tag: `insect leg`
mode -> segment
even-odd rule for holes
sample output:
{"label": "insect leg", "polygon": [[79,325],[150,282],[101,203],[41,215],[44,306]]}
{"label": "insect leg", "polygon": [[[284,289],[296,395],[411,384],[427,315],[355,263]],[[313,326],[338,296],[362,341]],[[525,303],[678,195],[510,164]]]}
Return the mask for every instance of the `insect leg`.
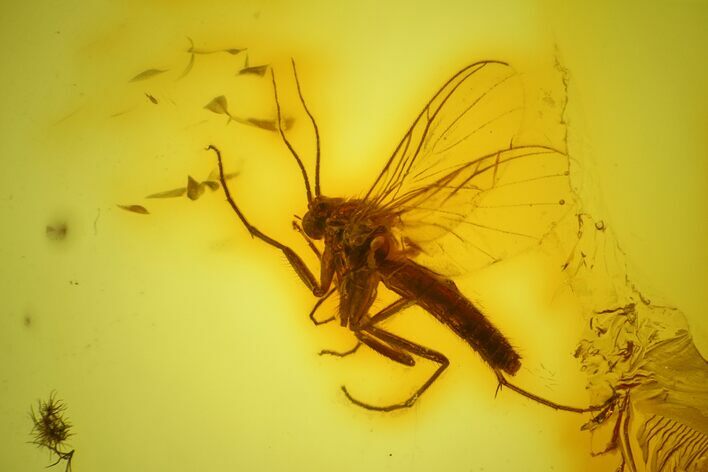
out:
{"label": "insect leg", "polygon": [[301,258],[290,248],[264,234],[249,222],[240,210],[233,199],[226,183],[221,155],[220,151],[214,145],[209,145],[207,149],[215,152],[217,157],[219,170],[219,178],[228,202],[243,224],[252,236],[282,251],[286,257],[288,261],[305,285],[312,291],[314,295],[320,297],[324,295],[329,287],[322,287],[315,277]]}
{"label": "insect leg", "polygon": [[[603,450],[598,452],[591,452],[591,456],[597,456],[605,454],[618,448],[618,447],[621,442],[620,436],[624,417],[626,409],[628,406],[627,397],[626,397],[616,403],[620,403],[617,419],[613,427],[613,432],[610,440]],[[606,414],[611,416],[614,412],[614,408],[617,405],[608,405],[608,407],[599,414],[601,415]],[[605,417],[601,419],[603,421],[608,418]],[[599,425],[599,422],[595,423]],[[590,429],[589,427],[584,429]]]}
{"label": "insect leg", "polygon": [[539,403],[554,409],[579,413],[583,413],[602,410],[616,400],[616,395],[612,396],[601,405],[592,405],[588,407],[581,408],[563,405],[546,399],[523,389],[509,382],[500,370],[494,369],[496,375],[499,383],[497,388],[497,392],[503,387],[507,387],[517,393]]}
{"label": "insect leg", "polygon": [[[417,400],[435,381],[449,365],[449,360],[441,353],[407,340],[375,326],[369,326],[356,333],[357,337],[383,355],[397,362],[407,365],[414,365],[414,360],[408,353],[413,354],[438,363],[439,366],[423,385],[416,390],[409,398],[402,402],[384,406],[378,406],[363,402],[352,397],[345,386],[341,387],[344,394],[351,402],[365,409],[387,412],[413,406]],[[374,340],[378,347],[385,346],[385,348],[378,349],[373,346]]]}
{"label": "insect leg", "polygon": [[328,350],[324,350],[320,351],[319,355],[330,355],[338,357],[345,357],[354,353],[359,349],[362,343],[363,342],[357,342],[357,344],[351,349],[347,351],[340,352],[338,351]]}
{"label": "insect leg", "polygon": [[317,326],[333,321],[336,317],[332,316],[322,321],[318,320],[314,317],[315,313],[320,306],[325,301],[336,291],[336,287],[333,287],[329,292],[322,297],[317,300],[309,315],[309,317],[313,323]]}
{"label": "insect leg", "polygon": [[413,300],[403,297],[402,297],[384,308],[367,320],[365,322],[360,328],[361,329],[378,324],[388,318],[400,311],[404,310],[415,303]]}
{"label": "insect leg", "polygon": [[[348,351],[340,352],[329,350],[322,350],[319,355],[333,355],[339,357],[343,357],[352,354],[358,350],[362,343],[367,345],[381,354],[396,361],[395,354],[390,354],[390,346],[381,345],[377,340],[369,341],[370,337],[366,337],[366,342],[361,335],[361,329],[384,320],[401,310],[405,309],[413,303],[407,299],[401,298],[381,310],[371,318],[366,319],[362,327],[355,331],[355,334],[359,340],[356,346]],[[320,299],[315,306],[310,317],[316,325],[323,324],[335,318],[333,317],[323,321],[316,321],[313,317],[314,312],[324,299]],[[329,297],[335,289],[332,289],[325,297]],[[406,365],[414,365],[407,362],[401,362]]]}
{"label": "insect leg", "polygon": [[315,245],[311,239],[306,235],[304,231],[300,225],[297,221],[293,221],[293,226],[294,230],[301,234],[306,241],[311,250],[313,251],[319,260],[321,260],[322,256],[319,250]]}

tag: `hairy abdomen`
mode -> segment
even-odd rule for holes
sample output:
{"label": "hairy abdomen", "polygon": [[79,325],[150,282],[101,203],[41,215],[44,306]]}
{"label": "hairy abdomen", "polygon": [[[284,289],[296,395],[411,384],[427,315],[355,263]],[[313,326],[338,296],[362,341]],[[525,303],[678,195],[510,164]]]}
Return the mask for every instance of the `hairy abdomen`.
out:
{"label": "hairy abdomen", "polygon": [[502,334],[459,290],[453,282],[410,260],[392,261],[387,260],[378,265],[384,284],[393,291],[404,297],[412,300],[454,331],[459,336],[470,344],[491,367],[502,370],[513,375],[520,369],[520,357]]}

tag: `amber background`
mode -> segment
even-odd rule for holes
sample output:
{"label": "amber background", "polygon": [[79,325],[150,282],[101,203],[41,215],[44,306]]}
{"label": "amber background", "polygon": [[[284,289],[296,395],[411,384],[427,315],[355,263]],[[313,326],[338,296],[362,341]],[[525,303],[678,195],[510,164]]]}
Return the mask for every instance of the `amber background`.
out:
{"label": "amber background", "polygon": [[[146,102],[143,92],[156,93],[164,106],[178,94],[185,104],[204,104],[205,90],[239,92],[228,75],[236,59],[199,58],[189,82],[127,84],[130,77],[150,67],[183,67],[188,35],[201,47],[250,47],[251,62],[271,62],[285,72],[289,56],[297,58],[311,109],[318,117],[323,138],[324,192],[350,194],[363,190],[424,101],[451,72],[476,59],[493,58],[520,64],[546,60],[557,53],[570,72],[571,152],[584,168],[583,197],[588,208],[611,225],[628,257],[631,278],[655,299],[683,309],[701,351],[708,352],[708,327],[703,315],[708,262],[706,131],[706,5],[699,2],[608,2],[586,7],[559,2],[510,2],[501,7],[472,2],[360,3],[344,6],[327,2],[155,2],[68,2],[3,3],[0,16],[4,63],[0,83],[3,171],[0,175],[2,309],[0,313],[0,470],[43,470],[48,457],[29,444],[28,406],[54,389],[67,402],[75,430],[75,470],[521,470],[612,470],[612,459],[593,463],[588,454],[588,435],[578,430],[587,418],[552,412],[506,392],[494,399],[494,377],[473,352],[418,312],[395,324],[451,355],[453,366],[414,409],[387,415],[365,412],[347,403],[338,388],[343,382],[367,399],[395,400],[427,374],[428,365],[410,373],[368,352],[346,360],[318,358],[319,349],[350,346],[348,334],[329,327],[313,328],[305,317],[312,301],[280,256],[248,239],[219,196],[154,203],[150,217],[123,212],[115,204],[143,203],[143,195],[181,185],[186,175],[204,176],[214,165],[203,146],[217,141],[242,174],[238,181],[240,203],[266,231],[296,245],[299,239],[289,230],[290,215],[304,211],[301,181],[276,136],[243,127],[215,125],[217,118],[198,107],[178,106],[166,114]],[[572,298],[557,293],[562,282],[542,273],[543,263],[530,256],[472,276],[464,284],[466,292],[481,301],[529,360],[519,380],[551,397],[584,404],[583,379],[571,355],[583,318]],[[241,101],[247,108],[269,99],[268,89],[251,82]],[[65,241],[47,240],[45,226],[65,221],[69,229]],[[299,127],[294,134],[305,147],[307,128]],[[184,126],[207,119],[210,126]]]}

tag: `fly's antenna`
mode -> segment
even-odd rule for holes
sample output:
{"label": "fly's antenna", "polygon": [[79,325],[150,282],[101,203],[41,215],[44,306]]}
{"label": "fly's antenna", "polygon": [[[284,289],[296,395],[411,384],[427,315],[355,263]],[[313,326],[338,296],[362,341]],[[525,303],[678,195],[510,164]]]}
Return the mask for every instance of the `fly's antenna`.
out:
{"label": "fly's antenna", "polygon": [[315,119],[308,108],[302,94],[299,79],[297,73],[295,61],[291,58],[292,67],[298,93],[301,103],[308,116],[309,117],[314,129],[316,140],[316,164],[315,187],[315,196],[321,196],[320,185],[320,139],[319,130]]}
{"label": "fly's antenna", "polygon": [[302,173],[306,188],[308,204],[312,202],[313,198],[308,176],[301,159],[291,144],[286,137],[282,125],[281,111],[275,78],[273,69],[271,67],[271,75],[277,111],[278,130],[282,139],[295,159]]}

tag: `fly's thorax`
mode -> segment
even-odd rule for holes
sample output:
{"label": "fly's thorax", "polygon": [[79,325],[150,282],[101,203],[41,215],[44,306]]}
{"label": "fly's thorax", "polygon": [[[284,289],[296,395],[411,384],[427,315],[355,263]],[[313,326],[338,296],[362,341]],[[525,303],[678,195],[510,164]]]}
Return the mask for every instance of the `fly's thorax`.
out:
{"label": "fly's thorax", "polygon": [[342,240],[348,264],[353,268],[366,267],[369,269],[376,269],[380,263],[387,258],[392,252],[396,252],[398,246],[394,237],[389,228],[369,222],[353,222],[346,227],[343,233]]}
{"label": "fly's thorax", "polygon": [[369,221],[364,222],[356,221],[355,222],[351,222],[344,228],[343,239],[345,243],[345,246],[353,248],[358,247],[367,246],[373,237],[375,232],[377,231],[377,228],[373,227]]}
{"label": "fly's thorax", "polygon": [[318,196],[308,204],[308,211],[304,216],[302,222],[303,229],[310,238],[318,240],[324,238],[326,245],[337,254],[339,259],[342,263],[344,271],[358,270],[364,268],[375,268],[379,262],[386,258],[391,251],[396,252],[399,246],[392,232],[390,218],[362,218],[369,205],[361,200],[353,199],[333,198],[322,196]]}

